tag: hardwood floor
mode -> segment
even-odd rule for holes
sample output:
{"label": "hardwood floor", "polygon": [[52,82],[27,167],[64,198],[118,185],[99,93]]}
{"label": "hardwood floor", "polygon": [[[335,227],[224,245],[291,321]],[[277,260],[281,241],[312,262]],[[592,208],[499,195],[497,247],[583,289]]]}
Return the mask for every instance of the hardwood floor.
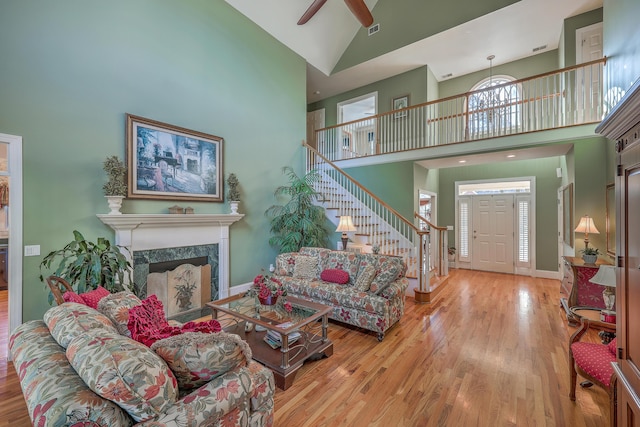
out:
{"label": "hardwood floor", "polygon": [[[276,390],[275,426],[479,426],[547,426],[596,427],[608,425],[609,410],[607,394],[599,388],[578,389],[576,402],[569,401],[568,339],[574,328],[568,327],[559,303],[560,281],[453,269],[449,282],[432,305],[417,305],[407,298],[407,310],[400,324],[391,329],[381,344],[374,335],[368,335],[331,322],[329,336],[334,343],[334,354],[329,358],[305,364],[288,391]],[[30,425],[14,367],[3,360],[0,369],[0,427]],[[593,330],[586,339],[599,342]]]}

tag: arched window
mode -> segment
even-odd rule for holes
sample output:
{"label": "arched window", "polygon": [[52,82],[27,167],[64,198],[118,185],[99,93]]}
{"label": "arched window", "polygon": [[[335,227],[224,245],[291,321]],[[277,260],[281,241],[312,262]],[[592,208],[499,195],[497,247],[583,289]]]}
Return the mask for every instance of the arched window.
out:
{"label": "arched window", "polygon": [[521,108],[521,89],[519,85],[511,82],[516,79],[509,76],[493,76],[480,82],[472,88],[468,101],[469,123],[469,137],[472,139],[512,133],[520,126]]}

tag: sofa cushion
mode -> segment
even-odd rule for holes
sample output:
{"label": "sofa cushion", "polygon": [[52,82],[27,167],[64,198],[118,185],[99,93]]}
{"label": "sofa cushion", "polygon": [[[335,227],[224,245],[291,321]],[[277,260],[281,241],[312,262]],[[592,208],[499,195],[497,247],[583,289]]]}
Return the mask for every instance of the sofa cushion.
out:
{"label": "sofa cushion", "polygon": [[101,397],[112,401],[129,413],[134,420],[141,421],[160,415],[177,400],[178,391],[175,377],[162,359],[147,347],[119,334],[91,331],[73,338],[67,349],[66,355],[73,368],[88,386]]}
{"label": "sofa cushion", "polygon": [[295,258],[295,263],[293,273],[293,277],[301,278],[306,279],[311,279],[319,277],[318,270],[318,258],[314,256],[298,255]]}
{"label": "sofa cushion", "polygon": [[292,276],[294,271],[295,263],[295,257],[299,254],[296,252],[290,252],[288,253],[284,253],[277,255],[276,260],[275,270],[275,274],[283,276]]}
{"label": "sofa cushion", "polygon": [[346,251],[330,251],[324,259],[320,270],[333,269],[338,269],[346,271],[349,275],[349,283],[354,285],[358,272],[359,264],[358,259],[355,253]]}
{"label": "sofa cushion", "polygon": [[132,336],[128,328],[129,312],[130,309],[141,304],[141,300],[136,295],[129,291],[124,291],[109,295],[100,300],[98,304],[98,311],[108,317],[115,326],[120,334],[128,337]]}
{"label": "sofa cushion", "polygon": [[321,265],[326,257],[333,251],[327,248],[311,247],[303,247],[297,252],[301,255],[306,255],[313,256],[317,257]]}
{"label": "sofa cushion", "polygon": [[349,281],[349,275],[346,271],[338,269],[327,269],[323,270],[320,276],[321,280],[332,283],[341,284],[347,284]]}
{"label": "sofa cushion", "polygon": [[86,305],[92,308],[97,309],[98,304],[100,300],[110,294],[108,290],[101,286],[98,286],[97,288],[88,292],[83,293],[79,295]]}
{"label": "sofa cushion", "polygon": [[391,261],[387,261],[380,265],[376,273],[375,277],[371,283],[369,291],[376,294],[379,294],[398,278],[403,268],[396,262]]}
{"label": "sofa cushion", "polygon": [[365,292],[369,290],[370,286],[376,275],[376,269],[374,265],[367,265],[363,270],[359,272],[356,280],[355,287],[358,291]]}
{"label": "sofa cushion", "polygon": [[100,329],[105,332],[118,333],[117,329],[108,318],[100,313],[96,310],[83,304],[68,302],[51,308],[44,314],[43,319],[49,329],[50,333],[60,346],[67,348],[70,342],[76,337],[94,329]]}
{"label": "sofa cushion", "polygon": [[190,332],[170,337],[155,342],[151,347],[168,365],[176,377],[180,389],[184,390],[197,388],[228,371],[247,365],[251,359],[252,355],[249,345],[237,335],[223,332],[211,333]]}

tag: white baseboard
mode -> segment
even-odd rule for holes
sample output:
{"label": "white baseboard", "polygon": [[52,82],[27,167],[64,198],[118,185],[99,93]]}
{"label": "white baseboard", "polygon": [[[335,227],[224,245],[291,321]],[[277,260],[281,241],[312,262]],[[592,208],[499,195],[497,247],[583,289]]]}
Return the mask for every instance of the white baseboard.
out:
{"label": "white baseboard", "polygon": [[250,282],[230,287],[229,292],[229,296],[232,296],[248,291],[254,283]]}
{"label": "white baseboard", "polygon": [[562,274],[558,271],[557,271],[536,270],[535,271],[535,277],[560,280],[563,278]]}

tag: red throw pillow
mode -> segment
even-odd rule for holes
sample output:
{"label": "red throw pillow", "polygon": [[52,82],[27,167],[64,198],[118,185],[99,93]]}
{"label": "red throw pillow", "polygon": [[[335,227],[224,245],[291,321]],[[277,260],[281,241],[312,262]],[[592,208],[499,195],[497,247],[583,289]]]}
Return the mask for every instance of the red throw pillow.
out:
{"label": "red throw pillow", "polygon": [[85,301],[76,293],[72,291],[67,291],[63,294],[63,298],[65,302],[70,302],[79,303],[85,305],[86,305]]}
{"label": "red throw pillow", "polygon": [[99,285],[97,288],[93,290],[79,295],[86,305],[92,308],[97,309],[98,304],[101,299],[110,294],[108,290]]}
{"label": "red throw pillow", "polygon": [[321,279],[327,282],[339,284],[347,284],[349,281],[349,275],[346,271],[338,269],[325,269],[321,274]]}

